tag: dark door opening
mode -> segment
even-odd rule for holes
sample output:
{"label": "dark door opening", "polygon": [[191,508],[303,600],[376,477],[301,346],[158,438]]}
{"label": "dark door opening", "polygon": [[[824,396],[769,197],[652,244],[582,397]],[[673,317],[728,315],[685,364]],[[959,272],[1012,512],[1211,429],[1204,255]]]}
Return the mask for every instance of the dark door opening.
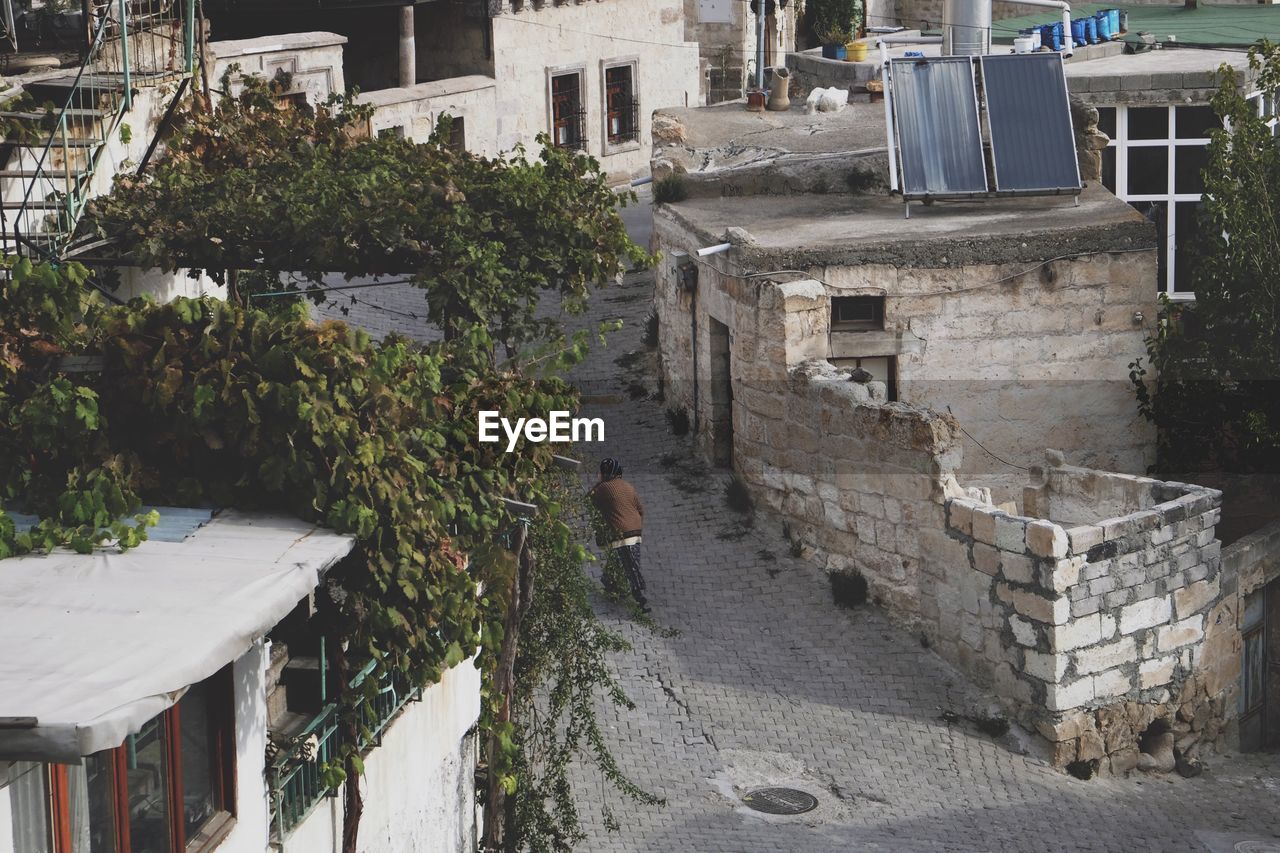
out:
{"label": "dark door opening", "polygon": [[728,326],[709,317],[710,349],[710,369],[711,375],[709,424],[711,429],[713,462],[719,466],[731,467],[733,460],[733,398],[731,372],[731,340]]}
{"label": "dark door opening", "polygon": [[1243,663],[1240,727],[1241,751],[1280,751],[1280,579],[1276,579],[1244,598],[1243,621]]}

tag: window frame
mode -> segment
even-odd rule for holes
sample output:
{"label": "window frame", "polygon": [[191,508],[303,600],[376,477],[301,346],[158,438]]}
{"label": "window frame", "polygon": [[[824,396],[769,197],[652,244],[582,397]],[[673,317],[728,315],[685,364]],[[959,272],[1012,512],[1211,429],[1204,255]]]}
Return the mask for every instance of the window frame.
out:
{"label": "window frame", "polygon": [[[216,802],[215,812],[190,839],[186,835],[181,746],[181,714],[178,702],[157,716],[165,737],[163,755],[166,777],[165,794],[169,825],[169,849],[181,853],[206,853],[216,848],[228,835],[236,823],[237,807],[234,684],[231,663],[205,681],[212,687],[210,699],[209,742],[210,755],[216,763],[212,779]],[[72,853],[73,834],[69,791],[68,764],[45,763],[44,769],[47,797],[47,818],[51,849],[55,853]],[[132,840],[130,831],[131,813],[128,785],[128,740],[122,745],[103,752],[110,767],[111,808],[114,814],[115,853],[130,853]]]}
{"label": "window frame", "polygon": [[[1179,138],[1177,134],[1178,107],[1198,107],[1206,104],[1140,105],[1142,109],[1166,109],[1167,121],[1164,138],[1131,139],[1129,133],[1129,111],[1133,106],[1126,104],[1099,104],[1096,108],[1113,110],[1115,133],[1106,146],[1115,150],[1115,195],[1126,203],[1163,203],[1165,207],[1162,266],[1165,271],[1164,293],[1173,301],[1195,301],[1194,291],[1177,289],[1177,204],[1196,204],[1203,200],[1203,193],[1176,193],[1177,148],[1206,148],[1211,140],[1207,137]],[[1128,155],[1132,149],[1162,149],[1166,150],[1165,177],[1165,193],[1129,193]]]}
{"label": "window frame", "polygon": [[[589,141],[587,137],[587,78],[585,65],[547,67],[546,73],[547,121],[553,147],[575,150],[585,151]],[[578,85],[576,110],[573,117],[563,120],[576,129],[577,139],[563,143],[559,143],[557,131],[561,122],[557,120],[555,80],[560,77],[576,76]]]}
{"label": "window frame", "polygon": [[[830,330],[839,332],[884,331],[886,319],[886,297],[882,294],[856,294],[858,295],[835,296],[831,297],[830,322]],[[859,300],[863,301],[874,306],[876,316],[871,320],[838,320],[839,310],[842,305],[850,305]]]}
{"label": "window frame", "polygon": [[[638,56],[629,56],[602,60],[600,64],[601,108],[602,154],[607,155],[640,149],[642,131],[640,117],[639,78],[638,73],[639,60]],[[609,122],[612,114],[609,101],[610,95],[609,72],[621,68],[629,68],[629,95],[627,109],[631,126],[627,133],[615,137],[610,134]]]}

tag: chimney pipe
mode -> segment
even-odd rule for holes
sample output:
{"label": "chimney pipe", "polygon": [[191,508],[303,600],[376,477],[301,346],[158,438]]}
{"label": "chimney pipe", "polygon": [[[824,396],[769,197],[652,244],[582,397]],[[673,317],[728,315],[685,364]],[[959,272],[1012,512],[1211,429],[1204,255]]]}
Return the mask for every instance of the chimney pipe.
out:
{"label": "chimney pipe", "polygon": [[990,53],[992,18],[992,0],[945,0],[943,9],[944,29],[942,54],[952,56],[978,56]]}

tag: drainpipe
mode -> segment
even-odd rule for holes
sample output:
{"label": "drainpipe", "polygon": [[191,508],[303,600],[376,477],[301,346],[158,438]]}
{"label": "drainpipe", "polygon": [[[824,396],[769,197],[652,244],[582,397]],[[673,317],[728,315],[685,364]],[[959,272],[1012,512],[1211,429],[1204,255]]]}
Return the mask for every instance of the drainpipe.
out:
{"label": "drainpipe", "polygon": [[1063,16],[1064,41],[1062,53],[1063,58],[1073,56],[1073,43],[1070,30],[1071,22],[1071,9],[1070,4],[1061,0],[1016,0],[1021,5],[1026,5],[1061,9]]}
{"label": "drainpipe", "polygon": [[756,75],[757,89],[764,91],[764,78],[765,44],[765,17],[767,0],[757,0],[757,71]]}
{"label": "drainpipe", "polygon": [[416,59],[414,6],[411,4],[400,7],[399,13],[399,86],[404,87],[413,86],[416,82]]}

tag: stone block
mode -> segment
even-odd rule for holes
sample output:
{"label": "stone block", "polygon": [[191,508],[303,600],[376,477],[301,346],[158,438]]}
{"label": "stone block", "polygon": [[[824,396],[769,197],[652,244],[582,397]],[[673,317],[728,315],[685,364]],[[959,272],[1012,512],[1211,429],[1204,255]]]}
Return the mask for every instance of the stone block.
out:
{"label": "stone block", "polygon": [[1049,624],[1060,625],[1068,620],[1070,613],[1070,599],[1059,597],[1050,599],[1040,595],[1011,587],[1001,581],[996,588],[999,599],[1012,606],[1018,613],[1034,621]]}
{"label": "stone block", "polygon": [[1056,684],[1062,680],[1066,671],[1068,660],[1066,655],[1047,654],[1041,653],[1028,649],[1025,653],[1023,671],[1029,675],[1046,682]]}
{"label": "stone block", "polygon": [[1087,731],[1082,733],[1077,743],[1078,755],[1079,760],[1086,761],[1100,759],[1105,756],[1105,747],[1101,735],[1095,731]]}
{"label": "stone block", "polygon": [[975,542],[972,548],[974,569],[993,577],[999,574],[1000,566],[1000,554],[993,546]]}
{"label": "stone block", "polygon": [[1072,602],[1071,609],[1072,618],[1078,618],[1099,612],[1103,605],[1103,599],[1098,596],[1089,596]]}
{"label": "stone block", "polygon": [[973,539],[992,546],[996,546],[996,511],[990,508],[975,506],[972,513],[971,527]]}
{"label": "stone block", "polygon": [[1062,593],[1076,588],[1079,584],[1081,570],[1085,564],[1083,557],[1078,556],[1062,557],[1055,561],[1043,561],[1043,566],[1047,574],[1045,586],[1057,592]]}
{"label": "stone block", "polygon": [[1009,626],[1017,643],[1022,646],[1035,647],[1038,639],[1035,625],[1015,614],[1010,614],[1008,618]]}
{"label": "stone block", "polygon": [[1131,598],[1131,591],[1128,589],[1119,589],[1104,595],[1103,600],[1107,609],[1116,609],[1128,604]]}
{"label": "stone block", "polygon": [[1195,615],[1170,625],[1160,628],[1157,637],[1157,647],[1159,651],[1166,652],[1191,643],[1197,642],[1203,638],[1203,615]]}
{"label": "stone block", "polygon": [[1080,737],[1083,733],[1094,730],[1091,715],[1084,712],[1075,712],[1064,715],[1059,719],[1038,719],[1035,723],[1035,728],[1047,741],[1054,742],[1073,741]]}
{"label": "stone block", "polygon": [[1138,765],[1141,752],[1135,747],[1127,747],[1110,755],[1110,772],[1114,775],[1123,775],[1135,769]]}
{"label": "stone block", "polygon": [[1065,624],[1055,626],[1050,632],[1050,650],[1060,653],[1095,644],[1102,638],[1100,615],[1096,613],[1073,619]]}
{"label": "stone block", "polygon": [[1058,525],[1044,520],[1036,520],[1026,525],[1025,531],[1026,539],[1026,546],[1034,556],[1058,559],[1066,556],[1069,548],[1069,542],[1066,531]]}
{"label": "stone block", "polygon": [[1092,525],[1084,525],[1066,529],[1070,549],[1073,554],[1084,554],[1090,549],[1103,543],[1104,539],[1103,528]]}
{"label": "stone block", "polygon": [[1112,669],[1093,676],[1093,688],[1096,699],[1126,694],[1132,689],[1133,685],[1131,677],[1120,669]]}
{"label": "stone block", "polygon": [[1078,674],[1087,674],[1099,672],[1131,662],[1137,657],[1136,645],[1131,637],[1125,637],[1117,641],[1082,649],[1072,654]]}
{"label": "stone block", "polygon": [[995,518],[995,544],[1000,550],[1018,554],[1024,553],[1027,548],[1027,522],[1018,516],[998,515]]}
{"label": "stone block", "polygon": [[1200,580],[1174,593],[1174,600],[1177,616],[1181,619],[1203,610],[1217,599],[1220,588],[1219,578],[1215,577],[1211,580]]}
{"label": "stone block", "polygon": [[1004,577],[1011,582],[1026,584],[1031,584],[1035,582],[1035,567],[1031,558],[1026,555],[1000,552],[1000,566]]}
{"label": "stone block", "polygon": [[1144,690],[1168,684],[1172,681],[1177,661],[1177,656],[1170,656],[1141,662],[1139,669],[1139,687]]}
{"label": "stone block", "polygon": [[1088,583],[1088,589],[1090,594],[1097,595],[1102,595],[1114,590],[1115,584],[1115,580],[1109,576],[1105,576],[1094,579]]}
{"label": "stone block", "polygon": [[1166,623],[1171,619],[1172,613],[1171,603],[1168,596],[1140,601],[1124,607],[1120,614],[1120,634],[1127,634]]}
{"label": "stone block", "polygon": [[1050,684],[1046,686],[1045,704],[1050,711],[1063,711],[1082,706],[1092,701],[1094,697],[1094,686],[1092,677],[1085,677],[1068,684]]}

